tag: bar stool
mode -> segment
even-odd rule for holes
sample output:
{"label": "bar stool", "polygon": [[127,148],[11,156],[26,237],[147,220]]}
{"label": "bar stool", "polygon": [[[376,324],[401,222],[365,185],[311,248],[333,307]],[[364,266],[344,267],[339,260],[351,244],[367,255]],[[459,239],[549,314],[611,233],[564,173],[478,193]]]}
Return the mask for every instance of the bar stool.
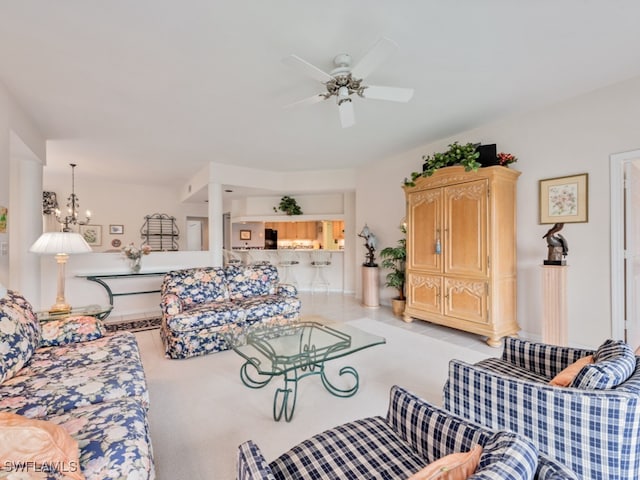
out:
{"label": "bar stool", "polygon": [[[273,259],[273,251],[269,250],[256,250],[257,253],[254,255],[249,255],[248,260],[248,264],[253,265],[261,266],[272,265],[274,264]],[[258,258],[255,257],[258,256]]]}
{"label": "bar stool", "polygon": [[279,260],[278,265],[279,270],[281,270],[281,283],[294,285],[297,289],[297,282],[294,271],[294,268],[299,265],[299,256],[296,251],[283,249],[278,251]]}
{"label": "bar stool", "polygon": [[327,294],[329,291],[329,283],[324,274],[325,268],[331,265],[331,252],[319,250],[314,250],[311,254],[311,265],[314,269],[314,273],[311,285],[311,293],[313,294],[316,287],[324,287]]}
{"label": "bar stool", "polygon": [[240,265],[243,263],[241,257],[236,253],[232,251],[225,249],[223,249],[223,256],[224,264],[225,266],[230,265]]}

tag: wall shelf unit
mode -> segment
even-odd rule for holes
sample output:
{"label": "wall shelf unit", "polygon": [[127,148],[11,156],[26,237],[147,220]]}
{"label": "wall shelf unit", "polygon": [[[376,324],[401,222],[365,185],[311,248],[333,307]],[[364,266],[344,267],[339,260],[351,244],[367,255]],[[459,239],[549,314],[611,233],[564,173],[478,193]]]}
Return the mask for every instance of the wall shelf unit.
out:
{"label": "wall shelf unit", "polygon": [[145,222],[140,230],[142,240],[151,247],[152,251],[179,251],[177,240],[179,236],[179,231],[176,225],[176,218],[165,214],[157,214],[144,216]]}

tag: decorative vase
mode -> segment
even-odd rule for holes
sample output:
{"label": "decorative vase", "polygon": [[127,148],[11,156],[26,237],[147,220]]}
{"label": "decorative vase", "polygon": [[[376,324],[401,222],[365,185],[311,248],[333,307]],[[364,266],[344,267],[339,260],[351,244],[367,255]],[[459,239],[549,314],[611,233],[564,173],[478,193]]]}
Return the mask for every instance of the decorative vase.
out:
{"label": "decorative vase", "polygon": [[141,269],[141,257],[136,257],[138,258],[134,258],[130,259],[130,268],[133,274],[134,273],[139,273]]}

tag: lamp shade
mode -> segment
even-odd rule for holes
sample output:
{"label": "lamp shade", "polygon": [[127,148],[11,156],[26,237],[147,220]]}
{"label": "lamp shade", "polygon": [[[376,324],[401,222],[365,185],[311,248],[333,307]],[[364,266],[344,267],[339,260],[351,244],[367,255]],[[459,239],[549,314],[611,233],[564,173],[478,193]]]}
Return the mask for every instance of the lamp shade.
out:
{"label": "lamp shade", "polygon": [[46,232],[41,235],[35,243],[31,246],[30,251],[34,253],[43,254],[76,254],[92,252],[92,249],[80,234],[73,232]]}

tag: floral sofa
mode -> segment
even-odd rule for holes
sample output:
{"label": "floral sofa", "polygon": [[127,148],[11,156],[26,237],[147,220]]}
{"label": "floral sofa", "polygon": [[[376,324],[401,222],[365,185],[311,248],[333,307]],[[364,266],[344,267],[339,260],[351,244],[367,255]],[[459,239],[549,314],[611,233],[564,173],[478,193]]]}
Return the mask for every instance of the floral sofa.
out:
{"label": "floral sofa", "polygon": [[[15,419],[22,425],[20,431],[43,424],[65,434],[74,445],[79,456],[73,472],[61,472],[52,468],[57,458],[52,458],[48,470],[39,465],[39,473],[22,471],[18,474],[33,474],[27,478],[82,478],[98,480],[128,478],[142,480],[155,478],[147,417],[148,390],[135,336],[127,332],[106,335],[101,322],[92,317],[74,317],[40,324],[27,300],[15,291],[9,291],[0,300],[0,416]],[[16,453],[6,426],[0,426],[0,450],[4,456],[0,465],[0,478],[18,469],[24,451]],[[37,435],[27,438],[35,442],[42,432],[38,431]],[[7,448],[14,453],[14,457],[7,457]]]}
{"label": "floral sofa", "polygon": [[269,463],[264,458],[258,446],[251,440],[239,446],[237,461],[237,480],[363,479],[372,480],[447,478],[463,478],[462,472],[446,471],[453,476],[441,476],[432,472],[428,475],[423,469],[437,461],[448,463],[448,470],[455,470],[454,463],[465,463],[447,456],[469,451],[476,445],[480,445],[482,450],[477,467],[471,476],[466,470],[464,478],[483,480],[577,480],[577,476],[562,465],[540,454],[532,443],[515,433],[492,431],[437,408],[398,386],[391,388],[389,408],[386,418],[376,416],[350,422],[311,437]]}
{"label": "floral sofa", "polygon": [[566,465],[584,479],[628,480],[640,478],[640,358],[635,355],[631,347],[621,341],[607,340],[596,350],[557,346],[506,337],[501,358],[489,358],[472,365],[459,360],[451,360],[449,368],[449,376],[444,388],[444,407],[453,413],[488,427],[516,432],[531,440],[542,452]]}
{"label": "floral sofa", "polygon": [[248,266],[230,265],[223,267],[207,267],[186,269],[169,272],[164,278],[161,290],[161,301],[162,319],[160,332],[167,358],[182,359],[229,349],[222,333],[229,324],[243,326],[276,319],[297,320],[300,311],[301,303],[297,296],[297,290],[293,285],[279,284],[278,269],[270,264],[261,264]]}

